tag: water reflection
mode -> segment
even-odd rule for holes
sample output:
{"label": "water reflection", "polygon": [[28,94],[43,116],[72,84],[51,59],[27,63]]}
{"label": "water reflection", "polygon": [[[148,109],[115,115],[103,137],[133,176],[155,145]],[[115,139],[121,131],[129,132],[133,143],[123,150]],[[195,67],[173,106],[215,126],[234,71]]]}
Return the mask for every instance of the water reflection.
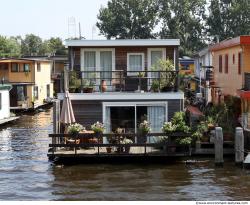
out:
{"label": "water reflection", "polygon": [[187,166],[182,162],[174,164],[156,165],[130,164],[121,165],[95,164],[91,164],[68,166],[56,166],[49,162],[47,158],[48,145],[50,141],[48,134],[52,132],[51,109],[44,112],[38,113],[34,115],[25,115],[19,120],[12,124],[7,125],[0,130],[0,199],[3,200],[219,200],[249,200],[250,190],[250,172],[234,166],[234,162],[226,161],[223,168],[218,168],[214,166],[213,159],[203,159],[205,163]]}

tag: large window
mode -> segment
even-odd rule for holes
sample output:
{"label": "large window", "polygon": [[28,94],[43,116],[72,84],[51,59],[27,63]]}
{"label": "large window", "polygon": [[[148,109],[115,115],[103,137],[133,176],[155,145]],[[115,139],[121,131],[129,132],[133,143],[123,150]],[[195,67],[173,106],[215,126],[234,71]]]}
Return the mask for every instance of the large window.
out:
{"label": "large window", "polygon": [[[128,53],[127,56],[127,72],[128,72],[127,74],[131,76],[138,75],[138,73],[139,72],[142,71],[144,71],[144,54],[142,53]],[[138,72],[136,72],[134,71],[139,71]],[[132,71],[133,71],[133,72],[129,72]]]}
{"label": "large window", "polygon": [[12,63],[11,66],[11,72],[18,72],[19,70],[19,64],[17,63]]}
{"label": "large window", "polygon": [[117,128],[121,128],[127,133],[136,133],[138,130],[139,124],[145,120],[149,122],[151,126],[152,132],[161,132],[161,128],[163,124],[167,119],[167,104],[163,102],[154,102],[147,104],[138,102],[138,103],[134,102],[123,104],[114,102],[116,103],[104,103],[104,109],[103,114],[104,112],[103,120],[105,124],[106,130],[107,133],[112,132],[116,132]]}

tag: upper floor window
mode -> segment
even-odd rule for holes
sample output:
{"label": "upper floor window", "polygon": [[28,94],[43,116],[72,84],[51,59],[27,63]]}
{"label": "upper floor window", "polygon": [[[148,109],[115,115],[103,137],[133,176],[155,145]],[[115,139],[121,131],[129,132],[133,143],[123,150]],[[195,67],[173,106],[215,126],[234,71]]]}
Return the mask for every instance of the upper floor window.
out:
{"label": "upper floor window", "polygon": [[240,51],[238,54],[238,74],[240,75],[241,74],[242,60],[242,54]]}
{"label": "upper floor window", "polygon": [[18,72],[19,70],[19,64],[17,63],[12,63],[11,66],[11,72]]}
{"label": "upper floor window", "polygon": [[228,54],[226,54],[225,57],[225,73],[228,73]]}
{"label": "upper floor window", "polygon": [[30,65],[25,63],[24,65],[23,63],[23,71],[25,72],[29,72],[30,70]]}
{"label": "upper floor window", "polygon": [[39,61],[37,64],[37,72],[40,72],[41,70],[41,65]]}
{"label": "upper floor window", "polygon": [[219,72],[222,73],[222,55],[220,55],[219,58]]}
{"label": "upper floor window", "polygon": [[[128,53],[127,56],[127,67],[128,75],[137,75],[138,73],[134,71],[137,71],[139,72],[144,70],[144,54],[142,53]],[[131,72],[129,71],[133,71],[134,72]]]}

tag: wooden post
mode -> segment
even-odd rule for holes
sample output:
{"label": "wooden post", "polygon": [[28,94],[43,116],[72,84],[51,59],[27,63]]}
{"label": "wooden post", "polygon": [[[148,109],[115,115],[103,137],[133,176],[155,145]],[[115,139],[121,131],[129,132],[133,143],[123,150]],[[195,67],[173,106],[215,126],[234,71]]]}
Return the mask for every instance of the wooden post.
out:
{"label": "wooden post", "polygon": [[235,163],[238,164],[242,164],[244,160],[244,138],[243,129],[241,127],[237,127],[235,133]]}
{"label": "wooden post", "polygon": [[223,132],[221,127],[216,127],[215,130],[215,140],[214,144],[215,148],[215,164],[218,165],[223,165],[223,137]]}
{"label": "wooden post", "polygon": [[[61,101],[57,100],[53,102],[53,133],[56,134],[60,133],[60,102]],[[56,138],[57,137],[52,137],[52,144],[55,144],[60,140]],[[56,148],[53,148],[54,151],[56,151]]]}

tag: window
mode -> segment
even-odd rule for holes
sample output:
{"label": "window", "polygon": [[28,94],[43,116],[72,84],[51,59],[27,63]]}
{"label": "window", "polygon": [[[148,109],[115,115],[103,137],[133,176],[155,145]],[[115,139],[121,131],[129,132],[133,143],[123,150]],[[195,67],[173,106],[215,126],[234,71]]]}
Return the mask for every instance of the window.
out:
{"label": "window", "polygon": [[25,72],[29,72],[30,70],[29,64],[25,64],[27,63],[23,64],[23,71]]}
{"label": "window", "polygon": [[222,73],[222,55],[220,55],[219,58],[219,72]]}
{"label": "window", "polygon": [[22,101],[26,100],[27,92],[26,93],[27,89],[26,91],[26,86],[22,85],[19,86],[18,84],[17,89],[17,99],[18,101]]}
{"label": "window", "polygon": [[235,64],[235,54],[233,54],[233,64]]}
{"label": "window", "polygon": [[226,54],[225,57],[225,73],[228,73],[228,54]]}
{"label": "window", "polygon": [[37,72],[40,72],[41,70],[41,65],[38,61],[37,66]]}
{"label": "window", "polygon": [[2,108],[2,93],[0,93],[0,111]]}
{"label": "window", "polygon": [[[138,75],[138,73],[134,71],[143,71],[144,69],[144,54],[142,53],[128,53],[127,56],[127,70],[128,74],[126,75],[135,76],[133,75]],[[132,71],[134,72],[129,72]]]}
{"label": "window", "polygon": [[47,98],[51,97],[50,96],[50,84],[47,84],[46,89],[47,87]]}
{"label": "window", "polygon": [[240,51],[238,54],[238,74],[241,75],[242,59],[242,54]]}
{"label": "window", "polygon": [[34,95],[33,95],[35,100],[38,100],[38,86],[34,86],[33,89],[33,91]]}
{"label": "window", "polygon": [[19,70],[19,65],[16,63],[12,63],[11,66],[11,72],[18,72]]}

